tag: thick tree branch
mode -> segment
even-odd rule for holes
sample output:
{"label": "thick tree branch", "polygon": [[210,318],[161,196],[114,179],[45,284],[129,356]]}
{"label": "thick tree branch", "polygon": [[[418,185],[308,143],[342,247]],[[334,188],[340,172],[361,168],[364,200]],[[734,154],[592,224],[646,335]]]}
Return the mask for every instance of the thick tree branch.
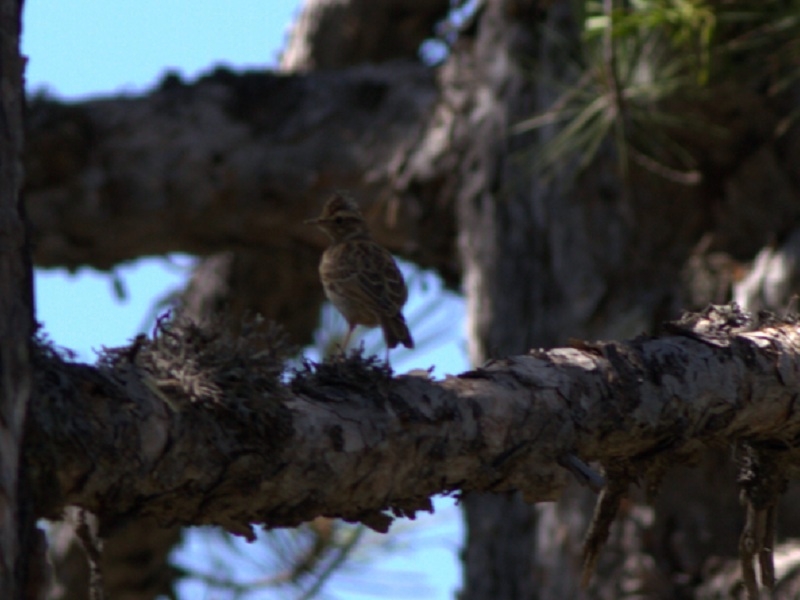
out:
{"label": "thick tree branch", "polygon": [[40,98],[31,103],[27,158],[29,207],[36,234],[35,263],[41,266],[109,268],[119,262],[151,254],[182,252],[206,255],[228,250],[272,251],[324,244],[312,229],[302,225],[332,188],[352,188],[364,204],[374,232],[382,243],[422,263],[452,273],[454,259],[429,252],[443,232],[440,219],[430,223],[416,218],[428,210],[408,198],[388,215],[389,182],[419,138],[437,98],[434,72],[415,63],[400,63],[378,67],[364,66],[343,71],[296,76],[255,73],[237,75],[221,70],[190,85],[168,77],[159,89],[144,97],[105,99],[70,105]]}
{"label": "thick tree branch", "polygon": [[204,256],[225,254],[224,292],[216,300],[234,314],[259,313],[282,323],[297,341],[310,339],[323,297],[316,268],[325,237],[302,221],[319,212],[319,205],[332,188],[352,188],[364,208],[372,230],[381,243],[425,266],[436,268],[453,285],[457,282],[452,227],[447,203],[428,203],[424,197],[392,193],[392,180],[417,142],[437,96],[433,72],[419,65],[406,63],[303,76],[217,72],[189,86],[168,78],[159,89],[142,98],[116,98],[69,105],[42,99],[32,101],[27,152],[28,202],[35,234],[34,261],[40,266],[111,268],[122,261],[170,252],[183,252]]}
{"label": "thick tree branch", "polygon": [[418,373],[391,378],[381,365],[354,356],[297,373],[287,385],[279,380],[277,355],[250,356],[247,330],[239,340],[190,328],[168,327],[151,343],[141,338],[134,347],[113,351],[98,368],[64,363],[48,354],[39,358],[39,381],[27,449],[42,515],[53,516],[72,503],[96,512],[107,528],[131,515],[149,515],[164,524],[216,524],[249,537],[251,523],[288,527],[321,515],[339,517],[385,530],[392,519],[382,511],[405,517],[430,508],[429,497],[435,493],[520,490],[531,503],[555,498],[567,479],[558,460],[571,455],[625,469],[635,477],[646,477],[707,445],[743,441],[786,449],[786,469],[798,461],[790,450],[800,432],[800,417],[794,407],[800,375],[800,326],[778,322],[754,329],[746,316],[723,307],[693,321],[672,326],[673,335],[542,351],[495,361],[483,368],[438,382]]}

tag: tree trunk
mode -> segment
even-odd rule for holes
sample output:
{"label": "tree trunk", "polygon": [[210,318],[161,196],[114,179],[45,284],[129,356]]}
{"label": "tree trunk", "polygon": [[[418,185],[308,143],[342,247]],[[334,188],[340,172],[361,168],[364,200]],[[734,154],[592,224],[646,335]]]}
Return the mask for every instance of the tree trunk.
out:
{"label": "tree trunk", "polygon": [[[473,152],[464,156],[463,185],[458,197],[459,237],[467,301],[470,353],[473,364],[482,364],[490,357],[522,352],[530,348],[555,346],[572,336],[585,335],[573,298],[582,282],[564,278],[559,266],[568,264],[571,271],[592,273],[591,254],[580,256],[580,242],[571,247],[561,241],[579,239],[583,218],[579,203],[571,200],[560,178],[570,179],[569,167],[548,185],[537,179],[517,156],[538,142],[534,135],[508,137],[512,125],[530,115],[537,113],[554,101],[556,95],[543,84],[554,65],[568,61],[570,48],[541,37],[545,27],[557,32],[553,37],[576,40],[577,27],[563,2],[552,9],[543,23],[537,2],[495,2],[486,4],[470,54],[475,76],[473,115],[461,117],[474,122]],[[564,552],[576,552],[575,538],[567,539],[561,549],[542,544],[542,560],[537,559],[537,508],[524,502],[519,493],[508,496],[469,495],[464,502],[468,539],[464,559],[465,573],[461,600],[574,597],[575,587],[562,585],[574,574],[553,558]],[[536,79],[521,65],[522,57],[534,60],[538,71]],[[584,284],[593,296],[601,291],[592,288],[590,278]],[[549,597],[544,582],[548,582],[557,594]],[[519,12],[509,17],[512,3]],[[578,519],[577,526],[585,525],[585,519]]]}
{"label": "tree trunk", "polygon": [[21,196],[23,177],[22,159],[24,90],[23,85],[24,61],[19,52],[22,2],[18,0],[1,0],[0,5],[0,146],[0,238],[2,245],[0,256],[0,597],[15,600],[25,598],[34,599],[39,596],[44,569],[44,544],[37,529],[25,471],[21,469],[24,430],[32,383],[29,349],[33,332],[33,308],[32,273],[26,221]]}
{"label": "tree trunk", "polygon": [[[468,107],[457,114],[468,141],[454,147],[462,153],[458,193],[459,245],[467,297],[471,358],[477,364],[497,355],[562,344],[568,339],[622,338],[651,330],[664,319],[677,316],[679,309],[729,297],[739,264],[730,256],[747,256],[754,249],[742,232],[749,226],[764,234],[779,226],[774,215],[783,214],[786,226],[797,221],[797,201],[787,167],[767,148],[748,156],[717,155],[731,169],[725,184],[725,212],[715,212],[715,197],[722,185],[713,176],[700,186],[687,187],[632,165],[623,183],[612,146],[606,144],[589,170],[577,173],[577,158],[566,162],[545,179],[530,163],[554,132],[546,129],[537,134],[511,135],[513,125],[552,106],[560,91],[569,85],[570,66],[580,44],[573,2],[548,3],[500,0],[483,3],[472,38],[462,38],[455,47],[444,89],[451,92],[450,105]],[[527,508],[518,497],[466,497],[467,540],[463,600],[530,598],[618,598],[630,593],[669,598],[690,588],[706,564],[698,558],[690,559],[689,547],[721,552],[726,545],[704,546],[697,521],[685,520],[686,506],[668,494],[658,501],[655,522],[643,499],[632,493],[635,502],[615,527],[591,588],[582,590],[578,547],[589,526],[595,494],[573,485],[557,503]],[[698,484],[684,495],[707,523],[723,507],[730,516],[729,490],[708,485],[708,471],[719,467],[713,458],[691,477]],[[776,194],[747,193],[759,178],[743,174],[754,168],[771,173],[763,188],[782,190]],[[726,114],[723,99],[719,106],[731,133],[741,126],[733,106]],[[752,194],[771,201],[773,209],[753,210]],[[470,100],[455,102],[467,80]],[[764,104],[753,103],[753,114],[767,115]],[[662,544],[646,544],[657,532],[663,532]],[[742,89],[737,101],[750,102],[749,91]],[[726,250],[713,255],[709,245]]]}
{"label": "tree trunk", "polygon": [[[154,598],[174,596],[179,573],[169,562],[169,555],[181,539],[182,528],[176,527],[165,527],[151,518],[135,516],[104,532],[99,566],[105,597],[114,600],[150,600]],[[92,600],[91,578],[86,549],[76,535],[78,523],[78,509],[69,506],[64,512],[64,520],[52,523],[48,534],[50,558],[53,566],[53,576],[46,600]]]}

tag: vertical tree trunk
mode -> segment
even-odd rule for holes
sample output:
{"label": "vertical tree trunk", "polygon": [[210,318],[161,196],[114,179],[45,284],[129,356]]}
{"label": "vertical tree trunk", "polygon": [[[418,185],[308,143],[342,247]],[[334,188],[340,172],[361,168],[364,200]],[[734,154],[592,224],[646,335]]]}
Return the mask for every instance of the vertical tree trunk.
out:
{"label": "vertical tree trunk", "polygon": [[[449,61],[454,73],[444,91],[453,95],[450,105],[467,107],[457,116],[466,132],[458,192],[459,245],[467,294],[471,360],[477,364],[495,356],[523,352],[532,347],[562,345],[569,339],[621,339],[645,332],[689,306],[694,261],[701,238],[714,237],[731,256],[749,256],[743,240],[765,245],[780,225],[766,217],[781,214],[786,228],[794,215],[781,205],[781,193],[762,194],[755,204],[749,185],[766,180],[796,202],[795,191],[783,183],[785,168],[767,138],[762,141],[765,147],[727,163],[724,179],[711,172],[704,185],[688,187],[630,164],[623,186],[611,143],[605,143],[591,167],[579,174],[568,159],[545,179],[533,169],[531,157],[541,150],[551,132],[517,136],[510,133],[517,122],[547,109],[570,84],[570,69],[580,43],[575,3],[491,0],[483,3],[473,31],[458,42]],[[470,497],[464,500],[468,533],[463,600],[474,600],[649,597],[672,598],[690,594],[707,573],[712,556],[734,556],[741,515],[736,503],[735,472],[728,453],[715,463],[713,457],[690,473],[669,473],[654,507],[646,505],[640,491],[632,490],[599,561],[597,574],[588,590],[580,589],[581,543],[591,517],[595,495],[574,485],[559,502],[528,508],[517,497]],[[764,178],[748,176],[744,166],[764,155],[769,159]],[[725,280],[726,269],[711,273],[712,287]],[[742,82],[742,97],[753,92]],[[788,518],[785,535],[795,527]],[[745,238],[736,232],[760,232]]]}
{"label": "vertical tree trunk", "polygon": [[42,548],[35,526],[31,508],[27,502],[24,479],[21,475],[21,451],[27,405],[31,387],[29,346],[33,328],[31,268],[24,213],[20,195],[23,177],[22,165],[24,88],[23,83],[24,62],[19,52],[22,0],[0,0],[0,7],[0,564],[0,597],[11,600],[37,596],[38,573],[32,573]]}
{"label": "vertical tree trunk", "polygon": [[[561,186],[556,178],[544,186],[518,158],[535,140],[530,136],[509,137],[509,130],[514,123],[540,110],[548,100],[519,59],[533,59],[540,70],[545,61],[540,59],[547,44],[541,39],[539,26],[574,34],[575,27],[565,6],[550,10],[548,24],[540,23],[539,2],[487,2],[472,50],[475,69],[473,95],[474,143],[464,162],[463,184],[458,201],[460,255],[463,263],[471,361],[477,365],[494,356],[526,352],[530,347],[553,346],[572,333],[562,325],[569,321],[570,304],[561,283],[554,280],[552,252],[564,252],[553,241],[569,234],[570,218],[558,219],[571,209],[569,201],[561,196]],[[539,598],[536,576],[536,509],[517,496],[471,495],[464,502],[468,539],[464,556],[465,576],[461,600]]]}
{"label": "vertical tree trunk", "polygon": [[[556,2],[543,9],[540,2],[498,0],[486,3],[471,49],[472,67],[471,153],[465,157],[458,200],[459,240],[467,294],[471,360],[477,365],[494,356],[525,352],[530,348],[562,345],[571,337],[586,339],[624,337],[648,330],[672,301],[675,272],[660,277],[654,274],[671,267],[658,236],[646,232],[662,220],[657,211],[678,208],[678,202],[650,202],[648,194],[639,201],[624,196],[611,151],[601,152],[598,164],[578,176],[575,163],[565,163],[546,178],[534,170],[531,159],[553,132],[512,135],[513,125],[550,107],[569,82],[569,70],[580,44],[580,28],[572,11],[574,3]],[[520,497],[469,497],[464,501],[468,534],[463,600],[538,598],[545,599],[599,597],[606,592],[580,590],[580,544],[591,517],[595,494],[575,486],[556,504],[527,507]],[[606,569],[620,575],[624,561],[610,551],[604,556],[614,558]],[[673,243],[672,251],[687,250],[694,231],[688,231],[680,244]],[[625,550],[634,553],[640,548],[635,535],[627,535]]]}

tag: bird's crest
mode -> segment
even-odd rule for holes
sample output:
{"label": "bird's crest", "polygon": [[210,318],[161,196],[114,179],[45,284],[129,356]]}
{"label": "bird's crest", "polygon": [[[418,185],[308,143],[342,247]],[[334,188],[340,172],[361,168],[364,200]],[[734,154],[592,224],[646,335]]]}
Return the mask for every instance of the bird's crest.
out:
{"label": "bird's crest", "polygon": [[320,218],[321,220],[330,219],[332,216],[346,214],[361,218],[361,214],[357,204],[354,199],[345,192],[337,191],[329,198],[324,207]]}

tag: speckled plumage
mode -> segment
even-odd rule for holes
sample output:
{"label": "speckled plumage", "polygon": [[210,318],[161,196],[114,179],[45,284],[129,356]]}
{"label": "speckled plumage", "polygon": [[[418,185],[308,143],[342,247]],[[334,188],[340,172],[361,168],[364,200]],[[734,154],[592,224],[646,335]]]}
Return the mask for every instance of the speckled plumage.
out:
{"label": "speckled plumage", "polygon": [[322,255],[319,270],[322,283],[327,297],[348,321],[349,331],[342,347],[346,346],[356,325],[371,327],[381,326],[388,349],[400,344],[413,349],[414,344],[402,312],[408,293],[402,274],[390,253],[371,239],[366,223],[353,200],[341,193],[336,193],[327,202],[320,217],[309,222],[317,225],[328,234],[332,242]]}

